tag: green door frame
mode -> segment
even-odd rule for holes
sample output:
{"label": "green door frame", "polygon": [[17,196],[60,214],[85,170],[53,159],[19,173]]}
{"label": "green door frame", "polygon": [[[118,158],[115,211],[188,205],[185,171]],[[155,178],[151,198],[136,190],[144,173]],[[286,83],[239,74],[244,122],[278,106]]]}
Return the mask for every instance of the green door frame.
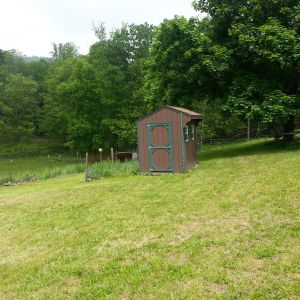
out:
{"label": "green door frame", "polygon": [[[149,168],[150,172],[168,172],[173,173],[174,171],[174,158],[173,137],[173,132],[172,123],[170,122],[154,122],[152,123],[147,123],[147,131],[148,153],[148,160]],[[152,159],[153,154],[156,149],[162,149],[168,152],[169,154],[169,161],[170,163],[167,169],[163,170],[161,170],[157,169],[153,163],[153,157]],[[158,126],[162,126],[167,129],[168,133],[168,144],[164,146],[159,146],[155,145],[151,139],[151,134],[153,129]]]}

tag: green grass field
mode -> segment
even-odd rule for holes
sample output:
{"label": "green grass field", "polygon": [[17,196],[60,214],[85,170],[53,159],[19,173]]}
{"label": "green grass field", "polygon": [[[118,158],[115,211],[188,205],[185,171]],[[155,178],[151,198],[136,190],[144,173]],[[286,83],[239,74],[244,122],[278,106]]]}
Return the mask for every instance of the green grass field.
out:
{"label": "green grass field", "polygon": [[0,187],[0,299],[234,299],[300,299],[300,146],[284,148],[267,140],[249,141],[208,148],[200,155],[199,167],[187,174],[164,176],[127,176],[101,179],[90,183],[83,182],[83,175],[74,175],[11,187]]}
{"label": "green grass field", "polygon": [[49,142],[48,140],[40,139],[29,139],[24,144],[24,157],[20,157],[18,144],[14,142],[8,143],[1,143],[0,148],[0,183],[5,179],[12,178],[20,181],[29,174],[35,174],[37,178],[44,178],[49,177],[48,174],[60,171],[68,167],[75,167],[79,163],[78,159],[73,156],[60,144],[56,142]]}
{"label": "green grass field", "polygon": [[46,156],[36,156],[30,157],[9,159],[5,158],[0,159],[0,176],[9,176],[12,174],[13,176],[21,174],[30,173],[36,173],[50,169],[59,168],[78,163],[78,159],[68,156],[62,156],[61,162],[55,155],[49,157],[45,155]]}

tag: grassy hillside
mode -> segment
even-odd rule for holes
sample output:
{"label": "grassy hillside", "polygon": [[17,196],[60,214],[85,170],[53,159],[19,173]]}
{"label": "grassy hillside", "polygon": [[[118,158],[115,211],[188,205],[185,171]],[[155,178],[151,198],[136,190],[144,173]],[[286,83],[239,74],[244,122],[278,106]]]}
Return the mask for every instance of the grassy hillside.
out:
{"label": "grassy hillside", "polygon": [[[57,141],[52,141],[47,139],[39,138],[33,138],[31,139],[29,138],[24,141],[23,146],[23,153],[25,157],[40,156],[51,154],[64,154],[68,152],[66,147],[61,143]],[[20,157],[20,146],[18,142],[14,141],[9,142],[5,142],[1,141],[0,146],[0,158],[8,158],[8,159]]]}
{"label": "grassy hillside", "polygon": [[300,299],[300,148],[296,146],[285,149],[264,140],[210,148],[201,154],[199,166],[189,174],[166,176],[130,176],[103,179],[84,184],[82,175],[70,176],[20,186],[0,188],[0,299],[98,299],[106,297],[113,299],[155,299],[162,298],[187,299]]}
{"label": "grassy hillside", "polygon": [[18,158],[10,159],[4,158],[0,159],[0,176],[11,176],[9,175],[17,176],[20,174],[37,173],[43,171],[47,171],[55,168],[59,168],[64,167],[71,164],[78,164],[79,162],[77,159],[69,156],[62,156],[60,161],[57,156],[50,156],[48,159],[48,156],[34,156],[32,157]]}
{"label": "grassy hillside", "polygon": [[15,142],[7,143],[0,143],[0,184],[2,179],[13,177],[12,178],[18,180],[29,174],[34,174],[38,177],[47,177],[48,172],[53,172],[57,169],[62,169],[68,166],[78,164],[78,159],[71,155],[62,144],[44,139],[27,139],[23,146],[23,157],[20,157],[19,148],[19,144]]}

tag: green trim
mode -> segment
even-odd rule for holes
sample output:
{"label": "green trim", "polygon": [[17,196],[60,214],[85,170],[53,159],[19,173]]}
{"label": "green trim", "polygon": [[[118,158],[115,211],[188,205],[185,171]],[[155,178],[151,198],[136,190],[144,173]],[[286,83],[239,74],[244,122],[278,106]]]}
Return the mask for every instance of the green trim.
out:
{"label": "green trim", "polygon": [[182,170],[184,173],[186,169],[185,154],[185,143],[183,129],[183,113],[180,113],[180,126],[181,138],[181,142],[182,158]]}
{"label": "green trim", "polygon": [[[173,136],[172,123],[168,122],[155,122],[153,123],[147,123],[147,132],[148,154],[148,165],[149,171],[154,172],[174,172],[174,157],[173,140]],[[153,154],[156,149],[162,149],[168,152],[169,154],[169,161],[170,163],[167,169],[163,170],[157,169],[154,164],[152,158]],[[165,146],[158,146],[153,143],[151,139],[151,133],[153,129],[158,126],[162,126],[166,128],[168,132],[168,144]]]}

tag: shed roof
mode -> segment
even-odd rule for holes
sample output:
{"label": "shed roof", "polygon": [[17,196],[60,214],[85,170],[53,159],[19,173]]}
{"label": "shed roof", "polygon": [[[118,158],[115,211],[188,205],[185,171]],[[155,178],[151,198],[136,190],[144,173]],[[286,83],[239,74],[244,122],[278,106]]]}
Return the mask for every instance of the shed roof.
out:
{"label": "shed roof", "polygon": [[136,121],[139,122],[144,119],[155,114],[156,113],[166,108],[167,109],[169,109],[175,111],[179,113],[182,113],[189,116],[192,119],[198,120],[202,120],[202,115],[196,112],[180,107],[171,106],[167,105],[143,117]]}
{"label": "shed roof", "polygon": [[196,119],[202,119],[202,115],[196,112],[180,107],[171,106],[167,106],[170,108],[175,110],[186,114],[192,116]]}

